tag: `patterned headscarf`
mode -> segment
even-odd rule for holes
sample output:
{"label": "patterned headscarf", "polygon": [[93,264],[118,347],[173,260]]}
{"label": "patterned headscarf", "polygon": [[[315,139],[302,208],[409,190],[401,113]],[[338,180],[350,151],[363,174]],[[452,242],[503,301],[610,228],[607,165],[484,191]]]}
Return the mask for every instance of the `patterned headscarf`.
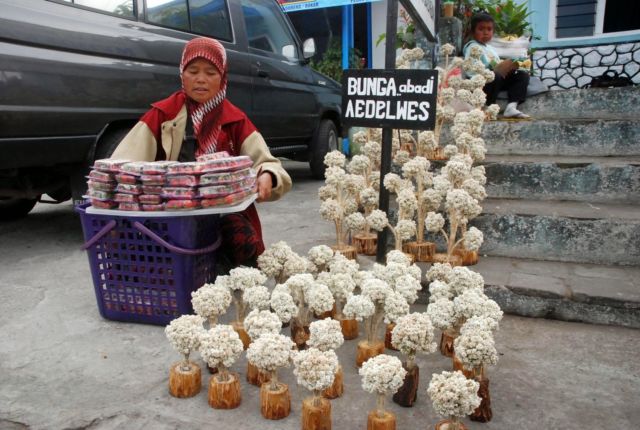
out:
{"label": "patterned headscarf", "polygon": [[187,97],[187,109],[193,124],[195,137],[198,141],[198,146],[196,150],[196,156],[216,152],[217,140],[221,127],[220,121],[222,103],[226,96],[227,80],[227,59],[225,49],[221,43],[214,39],[201,37],[190,40],[185,46],[180,63],[180,74],[181,80],[184,71],[190,62],[196,59],[201,58],[211,62],[218,70],[221,75],[220,91],[211,99],[205,103],[199,103]]}

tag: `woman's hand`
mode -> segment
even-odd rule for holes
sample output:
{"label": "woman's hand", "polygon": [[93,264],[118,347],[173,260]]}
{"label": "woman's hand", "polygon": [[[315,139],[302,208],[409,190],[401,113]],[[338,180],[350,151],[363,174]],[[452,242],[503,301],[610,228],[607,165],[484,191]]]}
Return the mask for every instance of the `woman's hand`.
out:
{"label": "woman's hand", "polygon": [[257,181],[257,191],[258,195],[257,202],[267,201],[271,196],[273,185],[273,180],[272,175],[269,171],[264,171],[259,174]]}
{"label": "woman's hand", "polygon": [[513,71],[517,69],[517,63],[514,62],[510,59],[505,59],[496,65],[494,69],[494,72],[504,78],[505,77]]}

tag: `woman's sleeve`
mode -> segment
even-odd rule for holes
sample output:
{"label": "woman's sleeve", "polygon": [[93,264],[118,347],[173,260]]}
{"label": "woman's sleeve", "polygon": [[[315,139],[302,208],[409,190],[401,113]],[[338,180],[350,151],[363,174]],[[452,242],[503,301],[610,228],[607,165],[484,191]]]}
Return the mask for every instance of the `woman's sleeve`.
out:
{"label": "woman's sleeve", "polygon": [[258,175],[263,172],[268,172],[272,175],[273,183],[272,193],[269,201],[278,200],[291,189],[292,182],[290,177],[283,167],[279,159],[272,155],[263,137],[257,130],[247,117],[244,121],[240,121],[234,128],[237,135],[235,141],[240,143],[240,155],[248,155],[253,161],[253,168],[257,171]]}
{"label": "woman's sleeve", "polygon": [[160,128],[162,120],[160,111],[156,109],[150,109],[129,132],[118,145],[111,156],[112,159],[124,159],[134,161],[155,161],[158,154],[158,144],[160,137]]}

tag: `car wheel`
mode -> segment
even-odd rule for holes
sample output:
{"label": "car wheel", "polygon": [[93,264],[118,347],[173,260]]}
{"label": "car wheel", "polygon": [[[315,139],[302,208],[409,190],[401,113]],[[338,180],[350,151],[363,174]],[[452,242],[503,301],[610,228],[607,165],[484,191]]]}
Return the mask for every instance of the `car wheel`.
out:
{"label": "car wheel", "polygon": [[97,143],[95,153],[94,159],[100,159],[109,158],[115,150],[118,145],[130,130],[130,127],[118,127],[111,129],[107,130]]}
{"label": "car wheel", "polygon": [[25,216],[33,209],[38,199],[7,198],[0,197],[0,220],[4,221],[17,219]]}
{"label": "car wheel", "polygon": [[310,156],[309,160],[311,172],[314,179],[324,179],[324,176],[326,167],[324,164],[324,158],[327,153],[332,151],[338,149],[338,134],[335,124],[330,120],[326,119],[321,121],[312,142],[310,150]]}

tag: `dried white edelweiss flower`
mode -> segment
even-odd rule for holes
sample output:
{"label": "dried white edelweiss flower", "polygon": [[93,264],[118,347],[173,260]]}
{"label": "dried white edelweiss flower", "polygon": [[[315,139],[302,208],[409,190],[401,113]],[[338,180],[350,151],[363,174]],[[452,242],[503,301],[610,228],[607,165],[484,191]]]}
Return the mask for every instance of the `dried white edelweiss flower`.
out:
{"label": "dried white edelweiss flower", "polygon": [[320,214],[322,218],[328,221],[337,221],[342,219],[344,215],[343,207],[339,203],[337,200],[332,199],[328,199],[323,201],[320,208]]}
{"label": "dried white edelweiss flower", "polygon": [[434,328],[427,314],[423,313],[411,313],[398,318],[392,333],[392,345],[400,350],[401,353],[410,356],[414,355],[418,352],[432,353],[437,349],[437,345],[434,341]]}
{"label": "dried white edelweiss flower", "polygon": [[289,322],[293,316],[297,314],[298,310],[298,307],[290,293],[287,291],[275,291],[275,288],[271,295],[270,304],[271,307],[283,323]]}
{"label": "dried white edelweiss flower", "polygon": [[353,156],[346,169],[351,173],[352,173],[364,176],[371,168],[371,161],[367,156],[358,154]]}
{"label": "dried white edelweiss flower", "polygon": [[409,274],[397,278],[394,284],[395,291],[399,293],[404,299],[408,304],[412,304],[416,301],[418,297],[418,293],[421,289],[421,285],[420,280]]}
{"label": "dried white edelweiss flower", "polygon": [[444,147],[444,153],[445,157],[450,158],[458,154],[458,147],[454,145],[450,144]]}
{"label": "dried white edelweiss flower", "polygon": [[386,258],[386,262],[389,263],[398,263],[403,265],[408,266],[412,263],[411,262],[409,258],[404,252],[397,250],[392,250],[387,253]]}
{"label": "dried white edelweiss flower", "polygon": [[445,219],[440,213],[434,212],[428,212],[425,221],[425,226],[429,232],[433,233],[437,233],[441,231],[444,227],[445,223]]}
{"label": "dried white edelweiss flower", "polygon": [[298,352],[293,356],[294,372],[297,378],[297,383],[307,389],[316,392],[323,390],[332,385],[338,368],[338,360],[337,356],[333,350],[321,351],[315,348],[309,348],[309,349]]}
{"label": "dried white edelweiss flower", "polygon": [[358,232],[363,230],[365,226],[366,221],[364,216],[359,212],[354,212],[345,218],[345,224],[348,230],[352,232]]}
{"label": "dried white edelweiss flower", "polygon": [[433,178],[433,189],[441,195],[441,197],[445,197],[447,195],[448,191],[452,189],[453,185],[444,175],[439,175]]}
{"label": "dried white edelweiss flower", "polygon": [[292,252],[287,259],[284,264],[282,273],[285,278],[288,278],[297,274],[302,274],[308,272],[308,268],[311,266],[311,262],[304,257],[300,256],[296,253]]}
{"label": "dried white edelweiss flower", "polygon": [[326,273],[322,280],[318,279],[318,281],[327,285],[336,301],[343,303],[353,292],[356,286],[356,282],[353,276],[345,273]]}
{"label": "dried white edelweiss flower", "polygon": [[247,360],[259,369],[268,372],[273,372],[282,367],[287,367],[291,361],[291,356],[293,355],[295,343],[287,336],[277,333],[265,333],[253,341],[247,350]]}
{"label": "dried white edelweiss flower", "polygon": [[481,399],[477,394],[479,386],[478,382],[468,379],[460,371],[452,372],[444,371],[440,374],[433,374],[432,379],[427,390],[428,394],[432,400],[434,409],[440,415],[446,417],[463,417],[470,414],[480,405]]}
{"label": "dried white edelweiss flower", "polygon": [[430,295],[429,302],[432,303],[439,299],[443,298],[447,300],[452,300],[454,296],[453,292],[451,290],[450,286],[446,283],[436,279],[430,283],[429,288]]}
{"label": "dried white edelweiss flower", "polygon": [[333,257],[334,253],[332,249],[328,246],[324,245],[318,245],[311,248],[308,253],[308,257],[311,262],[318,268],[318,271],[322,271],[326,268]]}
{"label": "dried white edelweiss flower", "polygon": [[244,349],[243,344],[235,330],[230,325],[217,325],[201,335],[199,350],[204,361],[211,367],[222,367],[229,368],[241,354]]}
{"label": "dried white edelweiss flower", "polygon": [[403,182],[402,178],[398,175],[394,173],[387,173],[384,178],[384,186],[388,191],[392,193],[396,193],[402,188]]}
{"label": "dried white edelweiss flower", "polygon": [[434,150],[437,146],[437,142],[435,138],[435,135],[433,131],[421,131],[418,136],[418,143],[421,148],[425,151],[430,151]]}
{"label": "dried white edelweiss flower", "polygon": [[471,169],[471,175],[472,179],[475,179],[479,184],[484,185],[486,184],[486,177],[485,170],[484,166],[476,166]]}
{"label": "dried white edelweiss flower", "polygon": [[395,155],[393,159],[393,163],[400,166],[404,165],[407,162],[411,159],[411,156],[409,152],[404,150],[398,150]]}
{"label": "dried white edelweiss flower", "polygon": [[243,294],[243,301],[247,304],[250,309],[255,309],[264,310],[270,308],[270,293],[267,287],[260,285],[255,287],[245,290]]}
{"label": "dried white edelweiss flower", "polygon": [[498,356],[492,334],[489,330],[485,331],[474,331],[467,329],[465,333],[457,337],[454,341],[454,346],[456,357],[462,362],[464,369],[471,370],[484,366],[497,364]]}
{"label": "dried white edelweiss flower", "polygon": [[279,332],[282,326],[282,323],[278,315],[270,311],[254,309],[246,316],[244,323],[244,327],[252,340],[256,339],[265,333],[275,333]]}
{"label": "dried white edelweiss flower", "polygon": [[457,296],[470,289],[476,289],[482,292],[484,288],[484,279],[480,274],[469,269],[466,267],[460,266],[452,269],[448,277],[448,281],[453,293]]}
{"label": "dried white edelweiss flower", "polygon": [[492,317],[495,313],[496,306],[500,314],[499,315],[498,320],[502,318],[502,312],[494,301],[488,298],[481,290],[475,289],[469,289],[453,299],[456,314],[462,318],[468,319],[477,316],[485,316]]}
{"label": "dried white edelweiss flower", "polygon": [[370,317],[374,314],[375,310],[375,306],[371,299],[365,296],[359,295],[353,295],[348,298],[343,310],[344,315],[348,318],[355,319],[359,321]]}
{"label": "dried white edelweiss flower", "polygon": [[367,211],[371,211],[377,208],[379,203],[379,194],[376,190],[371,187],[368,187],[360,191],[359,195],[360,201],[363,206]]}
{"label": "dried white edelweiss flower", "polygon": [[490,331],[498,329],[498,321],[485,315],[475,316],[466,320],[460,330],[460,335],[468,332],[483,331]]}
{"label": "dried white edelweiss flower", "polygon": [[448,56],[453,55],[455,52],[455,47],[451,44],[447,43],[443,45],[442,45],[440,49],[440,51],[441,55]]}
{"label": "dried white edelweiss flower", "polygon": [[412,220],[404,219],[399,221],[395,228],[395,232],[398,237],[402,240],[407,240],[413,237],[416,233],[416,223]]}
{"label": "dried white edelweiss flower", "polygon": [[464,240],[463,242],[466,249],[473,251],[477,251],[483,243],[483,233],[478,229],[472,226],[464,235]]}
{"label": "dried white edelweiss flower", "polygon": [[370,215],[366,217],[368,223],[373,230],[378,231],[382,231],[388,224],[388,219],[385,212],[378,209],[374,209]]}
{"label": "dried white edelweiss flower", "polygon": [[387,296],[392,290],[388,283],[382,280],[378,279],[369,279],[364,282],[362,288],[362,295],[369,298],[373,303],[378,304],[383,304],[387,297]]}
{"label": "dried white edelweiss flower", "polygon": [[495,104],[491,104],[493,105],[488,106],[486,110],[486,111],[488,115],[491,120],[495,120],[497,117],[500,110],[500,109],[499,105]]}
{"label": "dried white edelweiss flower", "polygon": [[231,302],[232,298],[228,288],[220,285],[210,284],[204,284],[201,288],[191,293],[192,300],[191,300],[194,311],[203,318],[209,319],[213,319],[225,313]]}
{"label": "dried white edelweiss flower", "polygon": [[362,385],[364,390],[368,392],[382,395],[394,393],[402,386],[407,372],[402,366],[401,361],[396,357],[384,354],[381,354],[369,359],[363,363],[359,373],[362,378]]}
{"label": "dried white edelweiss flower", "polygon": [[405,216],[410,217],[414,214],[417,209],[418,204],[413,188],[404,188],[398,192],[396,200],[401,210]]}
{"label": "dried white edelweiss flower", "polygon": [[328,167],[325,171],[325,181],[326,185],[331,187],[340,188],[345,179],[346,173],[343,168],[339,167]]}
{"label": "dried white edelweiss flower", "polygon": [[239,267],[230,270],[229,274],[230,288],[233,290],[237,290],[244,291],[255,286],[262,285],[267,281],[267,277],[258,269],[247,267]]}
{"label": "dried white edelweiss flower", "polygon": [[353,276],[358,273],[359,267],[358,263],[354,260],[350,260],[340,253],[336,253],[333,258],[329,265],[330,271],[332,274],[339,273],[344,273]]}
{"label": "dried white edelweiss flower", "polygon": [[330,318],[325,319],[312,322],[309,327],[310,333],[310,337],[306,344],[310,347],[315,348],[321,351],[334,350],[340,347],[344,342],[344,338],[341,327],[340,322]]}
{"label": "dried white edelweiss flower", "polygon": [[332,310],[335,300],[329,288],[325,285],[318,283],[314,283],[312,287],[305,292],[305,300],[310,310],[318,314],[324,313]]}
{"label": "dried white edelweiss flower", "polygon": [[452,266],[448,263],[434,263],[426,273],[426,277],[428,281],[432,282],[435,280],[439,280],[443,282],[448,283],[450,277],[452,273]]}
{"label": "dried white edelweiss flower", "polygon": [[423,207],[423,211],[429,212],[430,211],[437,211],[441,204],[443,198],[442,194],[431,188],[424,191],[420,197],[420,203]]}
{"label": "dried white edelweiss flower", "polygon": [[201,316],[195,315],[183,315],[171,321],[165,328],[165,333],[169,341],[175,350],[184,355],[186,360],[191,352],[199,347],[200,343],[200,338],[204,330],[203,326],[204,320]]}
{"label": "dried white edelweiss flower", "polygon": [[397,319],[409,313],[410,308],[409,304],[401,294],[395,291],[391,290],[386,297],[384,303],[385,323],[395,323]]}
{"label": "dried white edelweiss flower", "polygon": [[345,155],[339,151],[335,150],[334,151],[328,152],[325,156],[324,160],[324,164],[328,167],[343,167],[345,163],[346,159]]}
{"label": "dried white edelweiss flower", "polygon": [[427,306],[427,314],[431,320],[434,326],[442,330],[447,330],[455,326],[459,319],[453,301],[442,298],[434,301]]}

